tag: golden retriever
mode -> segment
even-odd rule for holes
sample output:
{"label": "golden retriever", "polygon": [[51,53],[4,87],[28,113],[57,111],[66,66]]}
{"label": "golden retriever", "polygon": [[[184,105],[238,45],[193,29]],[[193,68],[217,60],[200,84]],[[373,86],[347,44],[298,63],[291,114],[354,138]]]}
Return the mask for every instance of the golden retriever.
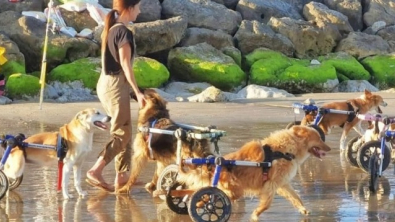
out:
{"label": "golden retriever", "polygon": [[22,141],[29,144],[48,145],[48,149],[29,147],[23,147],[19,146],[14,148],[11,152],[6,162],[4,171],[8,178],[16,179],[22,176],[25,168],[26,163],[34,163],[42,165],[48,165],[55,166],[58,159],[55,147],[59,147],[58,140],[59,133],[65,145],[61,186],[64,199],[72,198],[68,191],[68,185],[71,171],[74,167],[74,183],[76,190],[80,196],[86,196],[87,194],[81,187],[81,165],[89,153],[92,149],[93,142],[94,128],[98,128],[103,130],[107,129],[106,123],[110,123],[111,117],[101,113],[98,110],[89,108],[79,112],[76,115],[71,121],[60,128],[59,132],[46,132],[33,135]]}
{"label": "golden retriever", "polygon": [[[165,167],[176,161],[177,140],[175,136],[171,135],[152,133],[150,135],[144,132],[137,132],[136,136],[133,143],[133,149],[134,153],[132,159],[132,165],[131,174],[127,183],[116,192],[121,193],[129,192],[132,185],[136,182],[137,178],[148,161],[148,160],[152,160],[156,161],[156,169],[153,176],[152,181],[146,184],[145,187],[149,192],[153,192],[156,188],[157,181],[159,176]],[[167,102],[153,89],[145,89],[144,93],[146,101],[144,108],[140,109],[138,115],[137,127],[147,127],[173,131],[179,128],[170,118],[169,112],[166,106]],[[204,157],[212,154],[210,143],[207,139],[200,140],[192,139],[183,139],[182,143],[181,156],[185,158],[192,157]]]}
{"label": "golden retriever", "polygon": [[[289,129],[285,129],[274,132],[268,137],[260,141],[252,141],[245,144],[238,151],[222,156],[226,160],[236,160],[258,162],[264,162],[265,158],[269,157],[269,152],[265,154],[264,147],[268,148],[277,155],[282,153],[292,157],[291,159],[280,158],[272,160],[272,166],[266,169],[261,167],[239,166],[223,166],[220,176],[218,186],[231,200],[235,200],[243,196],[248,193],[258,196],[260,200],[260,204],[253,212],[251,219],[256,222],[260,214],[269,208],[276,192],[287,199],[303,214],[308,214],[308,211],[303,204],[300,198],[291,185],[291,181],[295,176],[300,165],[311,155],[320,158],[330,151],[330,147],[323,142],[318,132],[312,128],[305,126],[294,126]],[[180,167],[180,172],[177,181],[185,185],[190,189],[195,190],[205,186],[209,186],[213,177],[215,167],[208,167],[205,165],[198,168],[187,170],[182,170],[186,167]],[[177,190],[171,192],[177,196]]]}

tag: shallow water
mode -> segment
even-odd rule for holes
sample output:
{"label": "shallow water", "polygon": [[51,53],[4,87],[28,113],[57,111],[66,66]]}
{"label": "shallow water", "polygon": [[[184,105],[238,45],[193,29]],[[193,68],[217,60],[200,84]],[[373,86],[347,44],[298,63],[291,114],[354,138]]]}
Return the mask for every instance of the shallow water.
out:
{"label": "shallow water", "polygon": [[[294,179],[292,183],[306,206],[312,213],[308,216],[300,215],[286,199],[276,196],[270,208],[260,216],[260,220],[273,221],[395,221],[395,205],[393,184],[395,184],[394,167],[391,163],[380,180],[380,189],[377,195],[370,194],[368,187],[368,175],[358,168],[351,167],[339,153],[338,146],[340,135],[340,129],[335,129],[327,138],[327,143],[332,147],[332,151],[321,161],[316,158],[309,158],[302,166],[300,171]],[[92,188],[83,181],[83,188],[90,193],[85,199],[75,198],[64,202],[61,195],[56,192],[57,167],[49,168],[30,164],[24,174],[24,180],[18,188],[0,201],[0,221],[107,221],[167,221],[191,221],[188,215],[178,215],[169,210],[164,202],[159,199],[150,197],[141,184],[134,186],[131,196],[121,195],[111,195]],[[270,119],[258,120],[253,123],[243,124],[243,120],[238,118],[234,121],[224,118],[215,118],[215,125],[228,132],[228,136],[222,138],[219,143],[222,154],[234,151],[247,141],[254,139],[260,139],[266,136],[271,132],[286,127],[286,122],[272,123]],[[0,124],[10,135],[22,132],[29,135],[39,132],[57,130],[59,126],[41,124],[33,121],[25,122],[20,120],[8,121],[0,120]],[[247,197],[232,205],[232,215],[230,221],[247,221],[258,202],[257,198]],[[100,131],[95,134],[93,153],[83,165],[83,173],[94,163],[97,155],[107,140],[107,132]],[[149,181],[152,175],[154,166],[151,162],[142,174],[139,180],[145,183]],[[105,170],[105,177],[109,182],[113,177],[113,162]],[[208,122],[213,116],[202,116],[198,117],[199,122]],[[71,185],[71,194],[76,194]]]}

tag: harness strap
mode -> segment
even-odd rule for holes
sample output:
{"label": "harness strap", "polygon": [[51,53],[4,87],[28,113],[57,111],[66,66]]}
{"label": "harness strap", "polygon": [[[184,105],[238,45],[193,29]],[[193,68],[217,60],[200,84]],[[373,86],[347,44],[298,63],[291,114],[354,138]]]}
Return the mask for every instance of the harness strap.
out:
{"label": "harness strap", "polygon": [[[154,159],[153,152],[151,145],[152,134],[153,133],[149,132],[148,141],[148,146],[150,153],[150,158],[153,159]],[[151,128],[155,128],[154,127],[157,121],[157,119],[154,119],[151,124]]]}
{"label": "harness strap", "polygon": [[66,141],[62,137],[59,132],[58,134],[56,148],[58,161],[63,162],[63,160],[65,157],[68,151]]}
{"label": "harness strap", "polygon": [[[273,152],[270,146],[266,144],[261,148],[263,148],[265,155],[264,163],[265,162],[270,162],[270,163],[277,159],[281,159],[281,158],[291,161],[294,159],[295,159],[295,155],[290,153],[284,153],[277,151]],[[268,179],[268,172],[270,168],[271,167],[262,167],[263,171],[263,179],[266,180]]]}
{"label": "harness strap", "polygon": [[348,114],[348,117],[346,122],[340,125],[340,127],[342,127],[343,128],[345,124],[345,123],[350,122],[352,122],[356,117],[356,111],[357,113],[358,109],[355,110],[353,105],[352,105],[350,101],[347,101],[346,103],[348,107],[348,111],[353,111],[353,113]]}

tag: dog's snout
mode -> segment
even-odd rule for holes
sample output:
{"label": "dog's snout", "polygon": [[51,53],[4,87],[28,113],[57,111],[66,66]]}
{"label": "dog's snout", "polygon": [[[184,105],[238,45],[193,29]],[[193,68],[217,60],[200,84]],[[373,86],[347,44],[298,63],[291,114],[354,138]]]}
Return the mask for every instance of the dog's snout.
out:
{"label": "dog's snout", "polygon": [[386,101],[385,103],[384,101],[382,104],[383,107],[386,107],[387,105]]}

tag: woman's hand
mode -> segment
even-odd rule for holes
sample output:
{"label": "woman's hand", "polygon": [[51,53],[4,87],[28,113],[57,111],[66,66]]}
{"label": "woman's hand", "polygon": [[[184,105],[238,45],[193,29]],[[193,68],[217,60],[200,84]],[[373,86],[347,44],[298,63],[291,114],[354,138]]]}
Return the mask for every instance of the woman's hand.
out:
{"label": "woman's hand", "polygon": [[146,104],[146,100],[143,93],[139,92],[136,94],[136,96],[139,106],[140,109],[144,108],[144,107]]}

